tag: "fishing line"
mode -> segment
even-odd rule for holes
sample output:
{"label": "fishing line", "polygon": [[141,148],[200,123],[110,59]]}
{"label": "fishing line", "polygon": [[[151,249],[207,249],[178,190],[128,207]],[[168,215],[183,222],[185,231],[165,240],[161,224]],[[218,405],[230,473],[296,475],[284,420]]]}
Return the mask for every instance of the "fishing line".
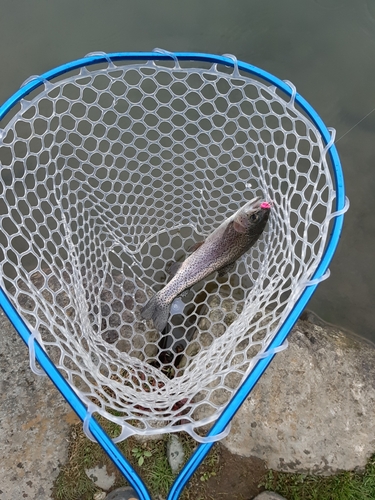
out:
{"label": "fishing line", "polygon": [[375,111],[375,108],[374,108],[360,120],[352,127],[336,140],[335,143],[339,142],[340,140],[355,128],[370,115]]}

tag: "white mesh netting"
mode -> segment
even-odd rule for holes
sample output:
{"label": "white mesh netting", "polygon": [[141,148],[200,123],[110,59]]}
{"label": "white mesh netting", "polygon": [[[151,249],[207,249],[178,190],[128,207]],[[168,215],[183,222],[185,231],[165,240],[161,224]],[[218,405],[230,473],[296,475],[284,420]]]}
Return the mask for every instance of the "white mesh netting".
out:
{"label": "white mesh netting", "polygon": [[[265,350],[316,268],[324,250],[335,193],[320,134],[307,117],[275,89],[255,79],[216,66],[174,67],[165,63],[135,63],[86,67],[48,82],[21,101],[20,107],[2,123],[0,195],[0,250],[2,286],[56,366],[90,408],[123,426],[122,438],[134,432],[147,434],[184,428],[194,435],[194,429],[216,419],[254,363],[256,354]],[[199,241],[255,195],[273,203],[269,224],[259,242],[237,262],[235,270],[225,277],[214,275],[199,284],[173,305],[167,334],[161,335],[139,315],[142,305],[166,283],[168,262],[182,259],[194,242]]]}

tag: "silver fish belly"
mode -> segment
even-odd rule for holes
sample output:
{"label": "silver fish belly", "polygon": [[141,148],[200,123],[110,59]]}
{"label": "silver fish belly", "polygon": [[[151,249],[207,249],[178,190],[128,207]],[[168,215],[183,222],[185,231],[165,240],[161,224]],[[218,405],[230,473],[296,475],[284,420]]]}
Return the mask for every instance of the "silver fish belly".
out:
{"label": "silver fish belly", "polygon": [[235,261],[251,248],[260,237],[266,225],[269,216],[271,205],[266,202],[260,202],[255,198],[242,207],[234,214],[223,222],[181,265],[173,277],[164,288],[153,296],[140,312],[144,319],[152,319],[157,330],[162,332],[168,321],[171,304],[175,298],[188,289],[214,272],[219,271],[222,275],[231,268]]}

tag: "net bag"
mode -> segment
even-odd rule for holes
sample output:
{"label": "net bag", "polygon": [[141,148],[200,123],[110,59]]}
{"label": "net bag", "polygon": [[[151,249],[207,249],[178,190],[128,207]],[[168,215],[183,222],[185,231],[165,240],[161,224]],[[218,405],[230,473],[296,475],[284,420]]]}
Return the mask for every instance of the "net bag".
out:
{"label": "net bag", "polygon": [[[29,328],[31,360],[34,372],[33,343],[36,339],[87,407],[122,426],[118,441],[134,433],[145,435],[184,429],[200,441],[199,428],[216,420],[280,328],[316,270],[326,248],[336,195],[327,151],[329,146],[307,114],[295,102],[295,89],[290,97],[266,81],[240,70],[235,60],[232,67],[204,62],[180,61],[173,55],[165,60],[105,57],[103,62],[88,62],[45,79],[34,78],[1,123],[0,236],[1,286]],[[224,277],[213,275],[194,286],[187,296],[175,299],[166,331],[160,333],[139,315],[142,307],[151,296],[166,284],[168,264],[186,258],[190,247],[210,234],[218,225],[256,195],[273,203],[268,227],[256,245],[237,262],[234,270]]]}

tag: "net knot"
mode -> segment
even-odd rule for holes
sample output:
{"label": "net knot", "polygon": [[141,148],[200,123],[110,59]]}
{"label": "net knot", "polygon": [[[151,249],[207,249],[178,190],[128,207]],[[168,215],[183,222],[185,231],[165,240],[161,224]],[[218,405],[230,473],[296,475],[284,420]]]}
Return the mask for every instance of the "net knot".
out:
{"label": "net knot", "polygon": [[327,269],[327,271],[320,277],[313,279],[301,282],[301,286],[305,287],[310,286],[315,286],[324,281],[330,277],[331,273],[329,269]]}
{"label": "net knot", "polygon": [[289,346],[288,340],[285,340],[284,343],[279,346],[269,349],[256,355],[254,359],[257,360],[263,359],[268,357],[273,356],[277,353],[282,352],[282,351],[287,349]]}
{"label": "net knot", "polygon": [[347,212],[350,206],[350,201],[348,197],[345,197],[345,203],[343,208],[331,213],[328,217],[327,216],[326,222],[328,222],[332,219],[341,215],[342,215]]}
{"label": "net knot", "polygon": [[174,69],[180,69],[180,65],[177,57],[175,53],[168,51],[164,49],[158,48],[154,48],[153,51],[154,52],[169,56],[170,57],[173,59],[175,64]]}
{"label": "net knot", "polygon": [[116,67],[110,57],[106,52],[102,51],[95,51],[93,52],[87,53],[84,57],[86,58],[98,56],[102,56],[108,63],[108,67],[109,69],[113,69],[116,68]]}
{"label": "net knot", "polygon": [[290,87],[291,91],[291,95],[290,99],[289,104],[294,107],[296,94],[297,94],[296,86],[291,82],[288,80],[284,80],[284,84],[285,83]]}
{"label": "net knot", "polygon": [[232,76],[235,77],[239,77],[241,76],[239,72],[238,61],[236,57],[232,54],[223,54],[223,56],[228,58],[232,60],[233,64],[233,71]]}
{"label": "net knot", "polygon": [[322,155],[322,159],[325,158],[325,157],[327,153],[334,143],[336,135],[336,131],[334,128],[330,127],[328,129],[331,134],[331,137],[329,141],[323,150]]}
{"label": "net knot", "polygon": [[36,363],[35,346],[34,344],[36,340],[39,340],[39,343],[42,347],[43,345],[40,340],[40,335],[39,333],[34,331],[29,337],[28,341],[29,357],[30,368],[34,374],[38,375],[39,376],[46,376],[45,370],[37,368]]}
{"label": "net knot", "polygon": [[204,443],[210,443],[219,441],[223,439],[229,435],[231,428],[231,423],[230,421],[223,431],[217,434],[206,436],[202,436],[198,434],[192,429],[188,429],[187,431],[197,442]]}
{"label": "net knot", "polygon": [[28,84],[34,81],[37,81],[41,83],[39,84],[44,84],[45,86],[45,90],[48,90],[53,87],[53,84],[48,80],[42,76],[38,75],[32,75],[23,82],[20,86],[20,88],[22,88],[26,86]]}
{"label": "net knot", "polygon": [[93,436],[89,428],[91,419],[94,412],[97,411],[97,407],[94,403],[88,402],[87,405],[87,409],[85,417],[83,421],[83,431],[87,438],[93,442],[97,442],[96,438]]}

